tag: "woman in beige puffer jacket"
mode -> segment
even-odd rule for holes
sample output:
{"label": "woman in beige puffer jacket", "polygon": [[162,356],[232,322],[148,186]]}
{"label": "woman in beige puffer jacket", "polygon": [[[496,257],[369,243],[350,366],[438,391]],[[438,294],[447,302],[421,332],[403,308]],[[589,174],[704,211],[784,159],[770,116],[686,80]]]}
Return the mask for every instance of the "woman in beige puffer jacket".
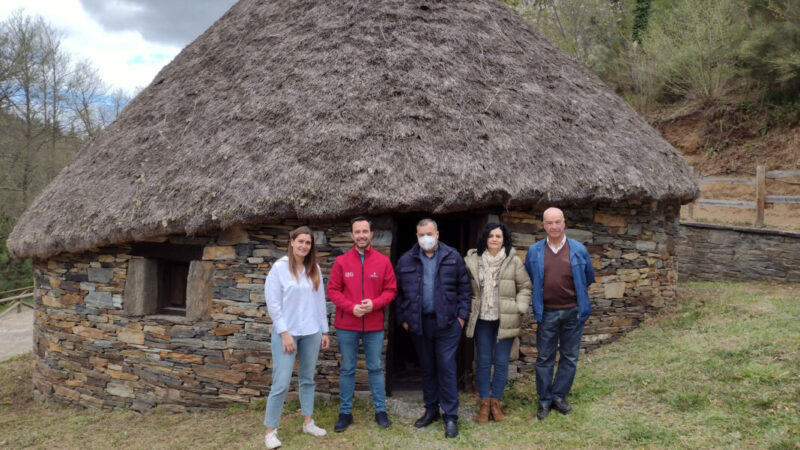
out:
{"label": "woman in beige puffer jacket", "polygon": [[[523,264],[512,245],[511,234],[503,224],[489,223],[478,238],[477,249],[469,250],[465,259],[472,286],[472,300],[471,311],[466,331],[467,337],[474,337],[477,357],[476,379],[480,398],[479,411],[475,422],[486,423],[490,416],[497,422],[506,419],[499,404],[507,381],[510,352],[515,338],[519,336],[521,317],[526,312],[531,301],[531,282]],[[494,369],[493,379],[490,378],[493,365]]]}

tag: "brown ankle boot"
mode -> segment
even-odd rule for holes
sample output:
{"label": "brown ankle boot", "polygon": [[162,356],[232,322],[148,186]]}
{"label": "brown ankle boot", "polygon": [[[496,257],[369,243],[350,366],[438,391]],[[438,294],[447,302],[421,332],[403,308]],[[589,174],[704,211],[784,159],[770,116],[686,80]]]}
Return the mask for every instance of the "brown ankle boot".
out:
{"label": "brown ankle boot", "polygon": [[495,422],[501,422],[505,420],[505,416],[501,408],[499,399],[490,398],[490,407],[491,413]]}
{"label": "brown ankle boot", "polygon": [[490,403],[490,398],[481,398],[479,401],[479,408],[478,413],[475,419],[476,422],[480,424],[484,424],[489,421]]}

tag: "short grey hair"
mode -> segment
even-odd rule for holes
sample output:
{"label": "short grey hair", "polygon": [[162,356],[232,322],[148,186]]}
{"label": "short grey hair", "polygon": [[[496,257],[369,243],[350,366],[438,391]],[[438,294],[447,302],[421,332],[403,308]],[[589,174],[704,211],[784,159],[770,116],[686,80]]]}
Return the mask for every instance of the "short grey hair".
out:
{"label": "short grey hair", "polygon": [[562,220],[565,220],[565,216],[562,210],[556,207],[549,207],[544,211],[542,215],[542,219],[544,220],[544,217],[548,212],[553,211],[557,211],[561,214]]}
{"label": "short grey hair", "polygon": [[438,231],[438,224],[433,219],[429,218],[423,218],[417,223],[416,228],[422,227],[431,224],[433,224],[435,231]]}

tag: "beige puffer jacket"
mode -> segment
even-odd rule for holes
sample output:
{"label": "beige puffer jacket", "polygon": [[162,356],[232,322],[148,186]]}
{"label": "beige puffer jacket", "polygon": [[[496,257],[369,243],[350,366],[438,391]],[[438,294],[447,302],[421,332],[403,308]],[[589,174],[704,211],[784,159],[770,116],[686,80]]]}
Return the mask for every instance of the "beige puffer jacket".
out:
{"label": "beige puffer jacket", "polygon": [[[520,323],[521,315],[527,312],[531,303],[531,292],[532,284],[522,262],[513,247],[500,266],[498,290],[499,304],[499,319],[498,340],[520,336]],[[473,337],[475,328],[481,308],[480,282],[478,274],[479,269],[478,262],[479,256],[476,249],[469,249],[465,261],[472,288],[472,298],[471,311],[466,333],[469,338]]]}

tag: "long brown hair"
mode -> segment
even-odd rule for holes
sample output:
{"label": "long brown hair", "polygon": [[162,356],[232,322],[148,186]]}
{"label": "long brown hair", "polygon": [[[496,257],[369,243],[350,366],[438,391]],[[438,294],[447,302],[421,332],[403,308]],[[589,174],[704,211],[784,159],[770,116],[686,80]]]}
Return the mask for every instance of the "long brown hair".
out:
{"label": "long brown hair", "polygon": [[311,280],[315,291],[319,288],[320,282],[320,274],[317,265],[317,256],[313,232],[308,226],[302,226],[290,232],[290,245],[287,253],[290,272],[295,279],[299,282],[299,276],[296,269],[296,262],[294,252],[291,246],[291,241],[294,241],[299,235],[306,234],[310,236],[311,242],[311,247],[309,252],[305,257],[302,263],[305,269],[306,277]]}

